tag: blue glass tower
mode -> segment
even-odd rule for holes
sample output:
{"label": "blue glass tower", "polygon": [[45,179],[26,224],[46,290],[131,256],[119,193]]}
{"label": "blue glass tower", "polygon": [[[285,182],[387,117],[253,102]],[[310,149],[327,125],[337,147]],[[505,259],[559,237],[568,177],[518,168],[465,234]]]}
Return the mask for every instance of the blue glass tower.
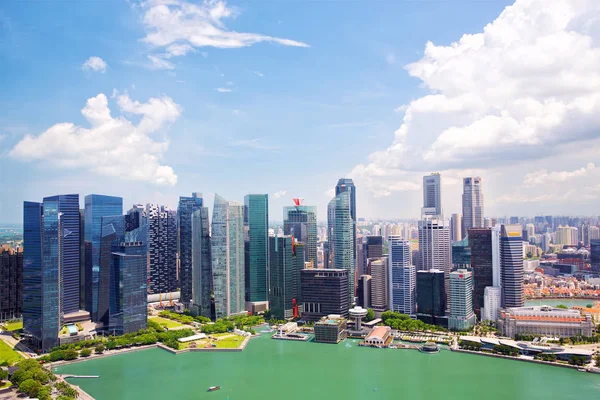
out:
{"label": "blue glass tower", "polygon": [[[102,314],[106,323],[107,299],[99,300],[99,296],[100,286],[107,289],[108,283],[107,278],[109,274],[108,270],[101,273],[101,262],[102,218],[109,216],[121,216],[123,213],[123,203],[122,198],[102,195],[93,194],[85,197],[84,226],[85,224],[85,243],[86,253],[85,294],[86,297],[85,302],[86,310],[90,312],[91,319],[97,322]],[[102,307],[103,311],[99,314],[99,302],[103,303]]]}
{"label": "blue glass tower", "polygon": [[346,191],[339,194],[331,200],[328,206],[328,235],[330,268],[343,269],[348,272],[349,282],[349,298],[353,300],[354,296],[355,276],[354,277],[355,263],[354,255],[355,253],[355,242],[353,234],[354,230],[354,223],[351,216],[351,192]]}
{"label": "blue glass tower", "polygon": [[192,214],[192,231],[193,235],[192,242],[192,268],[193,282],[192,286],[193,302],[192,309],[197,315],[201,315],[209,318],[213,318],[211,303],[211,290],[213,285],[211,249],[211,244],[208,207],[203,207]]}
{"label": "blue glass tower", "polygon": [[192,197],[180,197],[177,213],[179,232],[179,265],[180,271],[179,275],[181,292],[181,301],[187,305],[192,299],[193,274],[192,271],[192,216],[194,212],[202,208],[203,204],[202,196],[197,193],[192,193]]}
{"label": "blue glass tower", "polygon": [[[336,186],[335,191],[335,195],[337,196],[341,193],[348,192],[350,197],[350,215],[353,222],[353,243],[356,243],[356,224],[357,220],[356,211],[356,188],[354,184],[352,179],[348,178],[340,178]],[[356,254],[354,254],[354,259],[356,259]]]}
{"label": "blue glass tower", "polygon": [[247,245],[248,249],[247,256],[245,260],[246,266],[246,300],[252,302],[263,302],[268,300],[268,270],[269,262],[268,221],[268,194],[251,194],[244,197],[244,224],[247,229]]}

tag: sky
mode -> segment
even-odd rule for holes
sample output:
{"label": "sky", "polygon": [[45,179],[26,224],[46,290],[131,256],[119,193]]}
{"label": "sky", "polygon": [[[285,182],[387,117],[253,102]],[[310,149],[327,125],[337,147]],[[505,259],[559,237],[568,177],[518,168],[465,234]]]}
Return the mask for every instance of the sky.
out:
{"label": "sky", "polygon": [[357,187],[357,215],[366,218],[417,218],[422,204],[422,176],[440,171],[444,214],[460,212],[463,176],[482,176],[486,216],[525,215],[596,215],[600,189],[600,17],[600,3],[596,0],[524,0],[242,1],[120,0],[83,2],[71,1],[49,2],[8,0],[0,3],[0,223],[22,222],[22,203],[61,193],[96,193],[123,196],[125,205],[155,203],[176,207],[179,196],[201,191],[210,202],[215,192],[229,200],[242,202],[246,193],[269,193],[271,220],[282,220],[282,208],[296,197],[304,198],[304,204],[318,206],[318,219],[323,221],[338,178],[352,177]]}

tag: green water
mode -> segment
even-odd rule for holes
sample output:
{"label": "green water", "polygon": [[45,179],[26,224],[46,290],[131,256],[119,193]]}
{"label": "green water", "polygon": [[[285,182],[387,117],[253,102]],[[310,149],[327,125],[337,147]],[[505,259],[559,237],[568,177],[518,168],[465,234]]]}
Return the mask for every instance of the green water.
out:
{"label": "green water", "polygon": [[[246,400],[283,399],[287,400],[368,399],[483,399],[487,400],[528,399],[600,399],[600,375],[579,372],[575,370],[467,354],[455,353],[445,350],[437,354],[423,354],[414,350],[375,349],[358,347],[355,341],[348,340],[337,345],[273,340],[264,336],[250,341],[245,351],[233,353],[189,353],[174,355],[160,349],[152,349],[73,364],[58,368],[56,372],[63,374],[100,375],[99,379],[70,379],[97,399],[215,399]],[[213,385],[220,385],[222,390],[207,393],[206,389]]]}
{"label": "green water", "polygon": [[595,300],[589,299],[540,299],[538,300],[529,300],[525,302],[525,306],[535,306],[546,305],[550,306],[565,305],[569,307],[576,306],[585,306],[588,304],[593,304]]}

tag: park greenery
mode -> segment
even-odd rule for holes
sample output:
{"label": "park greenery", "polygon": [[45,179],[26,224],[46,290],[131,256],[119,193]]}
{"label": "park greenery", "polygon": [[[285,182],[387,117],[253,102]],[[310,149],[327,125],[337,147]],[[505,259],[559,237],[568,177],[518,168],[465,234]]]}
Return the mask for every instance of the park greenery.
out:
{"label": "park greenery", "polygon": [[444,328],[439,326],[423,323],[425,322],[418,320],[414,320],[408,315],[395,312],[391,311],[387,311],[382,313],[381,317],[384,325],[385,325],[397,330],[410,332],[419,331],[448,331]]}
{"label": "park greenery", "polygon": [[499,344],[494,346],[492,351],[503,355],[516,357],[519,355],[519,351],[513,347]]}
{"label": "park greenery", "polygon": [[586,308],[593,308],[593,304],[589,303],[586,305]]}
{"label": "park greenery", "polygon": [[534,357],[534,359],[544,361],[551,362],[555,362],[557,361],[557,357],[556,354],[536,354]]}
{"label": "park greenery", "polygon": [[375,319],[375,314],[373,310],[374,309],[368,308],[367,313],[364,319],[365,322],[369,322]]}
{"label": "park greenery", "polygon": [[568,309],[568,306],[567,306],[563,304],[560,304],[555,307],[557,308],[564,309]]}
{"label": "park greenery", "polygon": [[481,343],[477,342],[472,342],[468,341],[460,340],[459,345],[462,349],[474,351],[481,351],[482,345]]}
{"label": "park greenery", "polygon": [[5,342],[2,340],[0,340],[0,364],[5,365],[11,365],[21,360],[22,359],[21,355]]}
{"label": "park greenery", "polygon": [[37,398],[40,400],[50,400],[52,397],[52,384],[60,394],[57,398],[62,399],[74,399],[78,397],[78,392],[65,382],[58,382],[54,384],[57,380],[56,376],[51,372],[43,368],[37,360],[31,359],[20,361],[16,366],[19,368],[12,374],[10,381],[18,387],[18,391],[32,398]]}

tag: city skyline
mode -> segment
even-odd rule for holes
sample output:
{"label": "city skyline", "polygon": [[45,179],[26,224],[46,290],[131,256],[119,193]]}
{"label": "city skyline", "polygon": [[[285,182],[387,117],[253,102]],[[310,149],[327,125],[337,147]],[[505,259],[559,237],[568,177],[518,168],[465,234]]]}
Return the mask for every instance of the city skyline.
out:
{"label": "city skyline", "polygon": [[[22,219],[21,201],[33,201],[48,193],[100,193],[123,196],[124,204],[155,203],[176,207],[179,195],[202,189],[209,204],[215,191],[240,203],[245,193],[269,193],[271,216],[297,196],[317,207],[322,222],[334,188],[330,183],[341,177],[351,178],[360,189],[357,193],[358,218],[413,218],[420,204],[420,181],[423,175],[439,171],[443,176],[444,209],[447,216],[461,211],[461,179],[479,175],[485,183],[487,215],[566,215],[576,206],[579,213],[592,215],[599,193],[598,140],[592,133],[600,123],[593,95],[596,91],[597,33],[585,23],[598,5],[571,1],[499,1],[495,2],[422,4],[418,2],[389,3],[385,13],[360,2],[344,8],[315,5],[221,2],[219,39],[213,43],[170,34],[173,27],[150,18],[158,3],[114,2],[108,6],[86,2],[65,10],[40,2],[26,12],[14,4],[2,5],[3,31],[8,38],[0,73],[9,77],[0,115],[0,223],[19,223]],[[306,160],[303,168],[283,168],[292,149]],[[51,28],[48,21],[78,21],[63,34]],[[104,28],[102,38],[95,37],[96,27],[85,22],[92,14]],[[563,76],[568,71],[587,77],[584,87]],[[535,61],[551,53],[550,70]],[[174,16],[183,2],[175,1],[167,8]],[[524,63],[512,54],[529,54],[532,62]],[[534,47],[539,40],[553,44],[548,50]],[[557,118],[549,125],[542,123],[549,112]],[[196,8],[210,9],[210,3],[194,2]],[[309,18],[317,11],[325,17],[317,22]],[[494,74],[484,73],[500,58]],[[209,176],[197,172],[210,167],[215,172]],[[139,147],[121,145],[138,138]],[[329,24],[329,20],[346,20],[349,24]],[[235,31],[248,35],[230,40]],[[246,66],[236,62],[240,56],[249,61]],[[440,55],[452,53],[453,64]],[[463,83],[460,71],[471,71]],[[324,161],[336,166],[323,171]],[[511,88],[499,94],[493,87]],[[539,21],[550,21],[549,30]],[[242,162],[247,168],[234,170]],[[576,118],[580,124],[566,124]]]}

